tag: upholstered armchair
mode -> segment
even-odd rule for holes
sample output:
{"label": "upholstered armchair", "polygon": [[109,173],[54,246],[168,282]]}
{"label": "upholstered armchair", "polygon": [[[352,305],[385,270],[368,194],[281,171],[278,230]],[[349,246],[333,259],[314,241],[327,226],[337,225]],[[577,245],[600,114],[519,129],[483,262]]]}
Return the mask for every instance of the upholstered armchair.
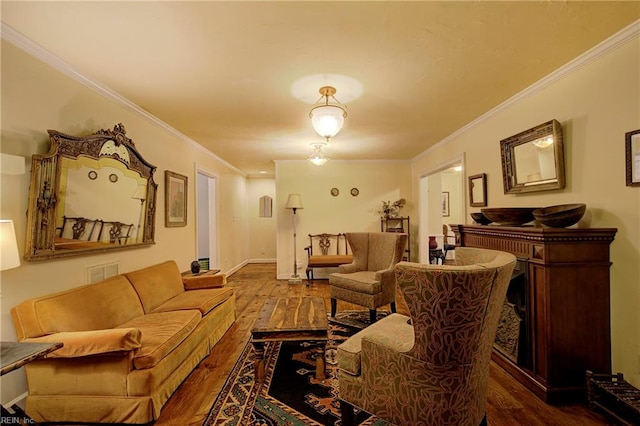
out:
{"label": "upholstered armchair", "polygon": [[403,262],[396,264],[395,271],[398,284],[409,309],[410,317],[394,313],[354,335],[338,347],[337,356],[339,371],[339,394],[344,426],[353,424],[355,406],[397,425],[438,425],[475,426],[486,423],[487,386],[491,353],[501,310],[516,258],[508,253],[484,249],[456,248],[456,265],[432,265]]}
{"label": "upholstered armchair", "polygon": [[407,241],[407,235],[402,233],[393,233],[374,232],[370,233],[346,233],[346,237],[353,255],[353,263],[340,265],[338,273],[331,274],[329,278],[331,303],[331,316],[335,317],[337,306],[337,299],[369,308],[371,324],[376,321],[376,309],[390,303],[392,312],[396,311],[395,301],[396,293],[396,279],[393,267],[401,260]]}

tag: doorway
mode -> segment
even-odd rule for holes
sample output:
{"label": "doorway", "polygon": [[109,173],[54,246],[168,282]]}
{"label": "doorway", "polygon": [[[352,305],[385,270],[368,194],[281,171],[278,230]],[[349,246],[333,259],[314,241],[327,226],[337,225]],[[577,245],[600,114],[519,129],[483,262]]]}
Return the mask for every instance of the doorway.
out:
{"label": "doorway", "polygon": [[196,173],[196,249],[197,258],[203,269],[218,269],[217,228],[217,176],[197,168]]}
{"label": "doorway", "polygon": [[[444,242],[444,230],[443,225],[465,223],[466,211],[465,207],[464,164],[464,156],[460,155],[420,175],[419,186],[419,263],[429,263],[429,237],[435,237],[438,244],[438,248],[442,249]],[[447,225],[447,234],[449,238],[449,243],[452,243],[453,234]]]}

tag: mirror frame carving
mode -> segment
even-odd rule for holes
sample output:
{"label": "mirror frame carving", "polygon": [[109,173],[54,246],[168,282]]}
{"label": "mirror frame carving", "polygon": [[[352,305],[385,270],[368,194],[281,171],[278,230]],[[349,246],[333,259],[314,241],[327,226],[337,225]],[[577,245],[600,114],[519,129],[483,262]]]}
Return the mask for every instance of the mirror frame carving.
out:
{"label": "mirror frame carving", "polygon": [[[514,193],[535,192],[565,188],[565,177],[564,156],[563,137],[561,124],[555,119],[500,141],[504,192],[505,194]],[[516,182],[516,169],[517,167],[514,150],[517,146],[529,143],[548,135],[552,135],[554,139],[554,151],[556,178],[554,182],[543,183],[539,184],[528,184]]]}
{"label": "mirror frame carving", "polygon": [[[486,174],[484,173],[473,175],[468,177],[469,191],[469,199],[471,207],[483,207],[487,206],[487,195]],[[482,200],[474,200],[473,194],[473,190],[474,186],[479,183],[481,186],[482,196]]]}
{"label": "mirror frame carving", "polygon": [[[157,185],[152,178],[156,167],[147,162],[137,150],[133,141],[125,135],[127,131],[120,122],[113,130],[103,129],[87,136],[72,136],[53,130],[48,130],[51,145],[48,154],[33,154],[32,160],[25,252],[24,258],[31,261],[93,254],[111,251],[131,249],[155,244],[154,240]],[[55,250],[56,217],[60,193],[62,158],[74,159],[85,157],[97,160],[101,158],[112,158],[120,162],[128,169],[138,173],[147,180],[146,207],[144,214],[144,227],[142,231],[142,242],[127,244],[105,244],[104,246],[65,250]],[[118,150],[125,149],[129,155],[129,163],[125,162],[117,153],[101,154],[101,148],[108,142],[113,142]]]}

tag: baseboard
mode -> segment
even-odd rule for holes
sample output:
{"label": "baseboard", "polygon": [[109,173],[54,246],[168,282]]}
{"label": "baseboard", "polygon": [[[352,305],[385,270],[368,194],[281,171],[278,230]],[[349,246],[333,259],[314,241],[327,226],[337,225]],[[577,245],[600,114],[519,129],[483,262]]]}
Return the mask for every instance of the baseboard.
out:
{"label": "baseboard", "polygon": [[248,263],[250,262],[247,260],[244,261],[234,267],[230,269],[225,272],[226,276],[228,277],[232,275]]}
{"label": "baseboard", "polygon": [[252,263],[265,264],[277,263],[277,259],[273,258],[271,259],[250,259],[246,262],[248,263]]}
{"label": "baseboard", "polygon": [[12,400],[6,403],[1,404],[5,407],[11,407],[17,404],[18,406],[23,407],[24,405],[24,401],[28,395],[28,392],[24,392],[24,393],[18,396]]}

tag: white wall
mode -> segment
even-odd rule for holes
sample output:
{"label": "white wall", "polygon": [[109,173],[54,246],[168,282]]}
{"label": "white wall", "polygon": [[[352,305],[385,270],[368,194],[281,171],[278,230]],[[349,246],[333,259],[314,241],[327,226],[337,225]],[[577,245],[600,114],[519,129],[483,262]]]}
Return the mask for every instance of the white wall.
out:
{"label": "white wall", "polygon": [[[289,193],[301,193],[304,209],[297,211],[297,256],[300,269],[299,274],[303,275],[306,267],[306,253],[303,248],[309,243],[308,234],[354,232],[365,231],[380,232],[380,217],[377,212],[383,201],[394,201],[406,197],[407,203],[401,212],[403,216],[412,215],[417,209],[415,205],[417,199],[410,196],[410,170],[409,163],[405,161],[329,161],[324,166],[318,167],[305,160],[299,161],[276,161],[276,198],[274,202],[274,214],[277,219],[277,264],[278,278],[283,279],[290,277],[293,271],[293,234],[292,211],[284,209]],[[353,187],[359,189],[359,195],[354,197],[349,193]],[[339,195],[335,197],[330,194],[332,188],[339,189]],[[318,270],[313,276],[322,277],[324,271]],[[417,222],[411,222],[412,230],[417,229]],[[412,234],[412,252],[415,244]],[[410,218],[417,221],[417,217]]]}
{"label": "white wall", "polygon": [[[219,175],[218,192],[220,209],[218,217],[221,269],[228,272],[248,259],[248,228],[246,224],[247,191],[245,177],[195,144],[177,136],[130,109],[104,97],[3,41],[1,48],[1,106],[2,116],[0,132],[2,143],[1,152],[24,157],[28,165],[26,175],[0,177],[1,198],[0,217],[14,221],[20,251],[24,251],[29,184],[30,159],[33,154],[47,152],[49,147],[48,129],[58,130],[71,135],[89,134],[104,128],[111,128],[121,121],[144,158],[157,167],[154,179],[158,185],[155,244],[150,247],[111,253],[47,261],[25,262],[18,268],[0,272],[2,290],[0,324],[2,341],[15,341],[16,337],[10,317],[10,308],[26,299],[86,284],[86,270],[88,266],[119,261],[121,272],[127,272],[169,259],[174,259],[182,270],[188,270],[190,263],[195,257],[195,162]],[[188,176],[188,223],[186,227],[164,228],[164,173],[166,169]],[[23,370],[18,370],[1,377],[1,402],[10,401],[26,391]]]}
{"label": "white wall", "polygon": [[276,216],[272,213],[272,217],[259,217],[259,201],[262,196],[268,196],[275,200],[276,196],[276,187],[274,178],[248,178],[248,204],[247,208],[250,240],[249,249],[249,257],[251,262],[275,262],[276,256]]}
{"label": "white wall", "polygon": [[[488,207],[546,206],[569,203],[587,203],[587,213],[578,226],[585,227],[616,227],[618,232],[611,246],[611,308],[612,368],[614,372],[623,372],[626,379],[640,386],[640,241],[640,187],[625,187],[625,132],[640,128],[640,41],[636,27],[635,36],[629,41],[560,77],[547,80],[547,84],[509,103],[413,162],[414,195],[419,191],[419,178],[426,171],[454,156],[465,154],[466,176],[487,172]],[[506,196],[503,192],[499,141],[554,118],[562,124],[565,144],[566,189]]]}

